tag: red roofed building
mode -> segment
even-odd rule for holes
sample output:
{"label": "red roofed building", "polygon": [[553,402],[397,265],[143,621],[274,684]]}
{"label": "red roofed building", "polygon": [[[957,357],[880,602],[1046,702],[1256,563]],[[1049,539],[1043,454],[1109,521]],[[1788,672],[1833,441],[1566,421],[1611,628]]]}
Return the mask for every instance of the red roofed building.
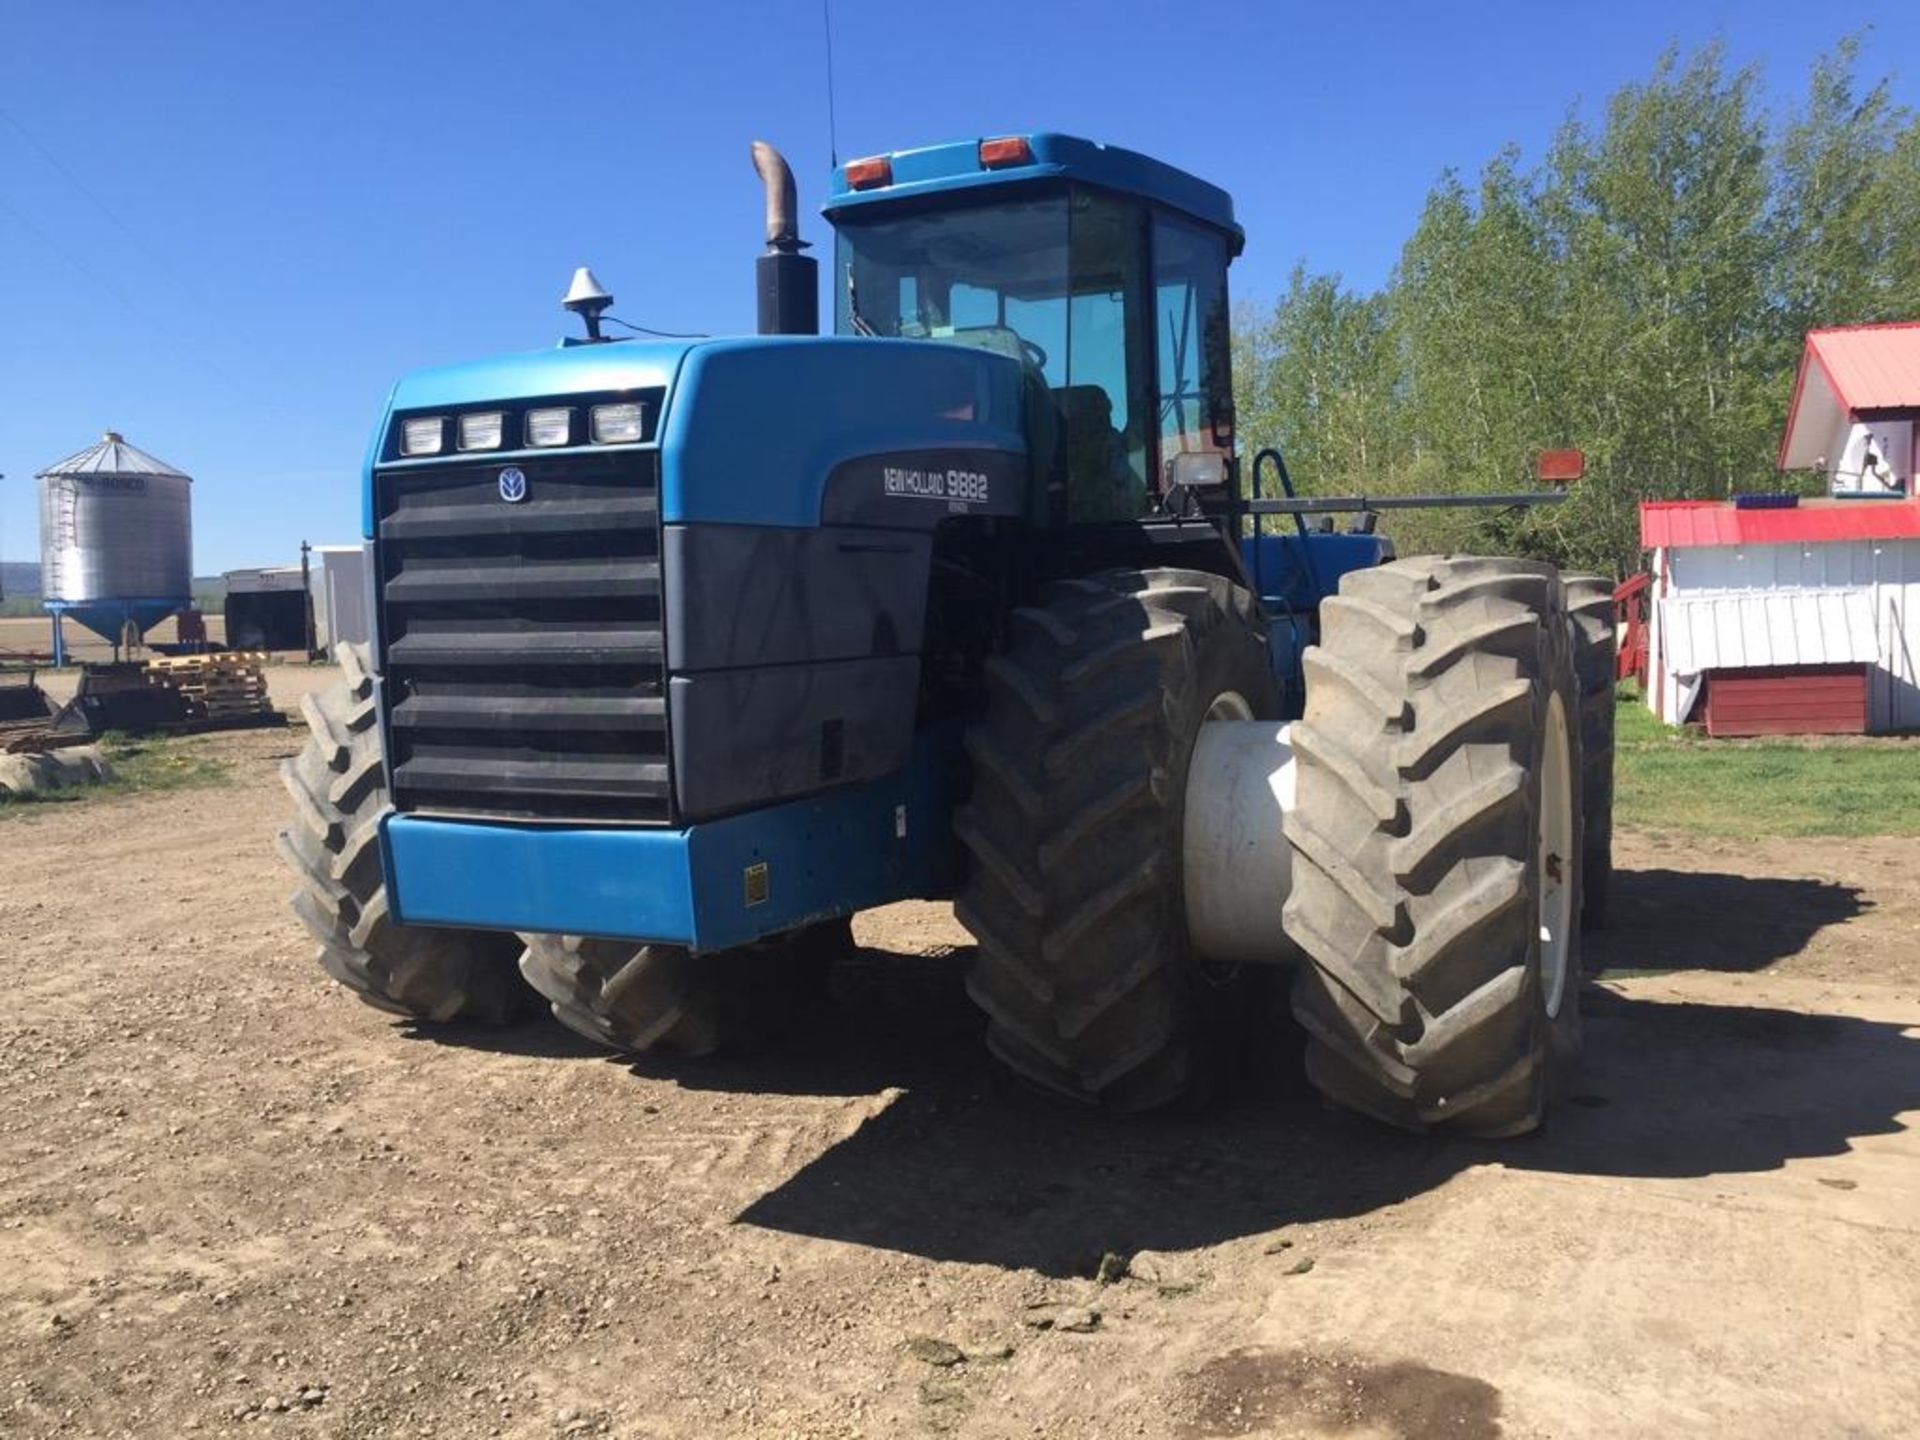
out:
{"label": "red roofed building", "polygon": [[1647,703],[1668,723],[1702,720],[1710,733],[1732,735],[1920,730],[1920,500],[1915,500],[1920,424],[1920,322],[1816,331],[1808,334],[1777,462],[1782,470],[1822,469],[1828,474],[1828,498],[1747,497],[1739,501],[1648,502],[1641,506],[1641,541],[1652,557]]}
{"label": "red roofed building", "polygon": [[1916,470],[1916,419],[1920,419],[1920,321],[1813,331],[1808,334],[1777,459],[1780,470],[1825,469],[1833,494],[1913,495]]}

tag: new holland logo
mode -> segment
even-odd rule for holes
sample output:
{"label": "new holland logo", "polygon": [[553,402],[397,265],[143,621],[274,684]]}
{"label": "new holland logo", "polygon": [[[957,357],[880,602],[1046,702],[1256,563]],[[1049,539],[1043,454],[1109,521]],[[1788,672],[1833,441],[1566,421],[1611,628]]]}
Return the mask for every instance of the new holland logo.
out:
{"label": "new holland logo", "polygon": [[498,492],[501,499],[509,503],[519,503],[526,499],[528,491],[527,481],[523,472],[517,468],[510,467],[501,471],[498,477]]}

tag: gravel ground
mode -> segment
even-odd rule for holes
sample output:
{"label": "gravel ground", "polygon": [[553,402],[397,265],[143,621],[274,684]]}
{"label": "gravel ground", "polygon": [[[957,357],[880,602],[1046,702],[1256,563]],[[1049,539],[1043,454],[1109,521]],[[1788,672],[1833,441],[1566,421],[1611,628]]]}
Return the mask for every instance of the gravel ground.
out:
{"label": "gravel ground", "polygon": [[[547,1021],[497,1033],[399,1026],[327,983],[284,902],[290,887],[269,842],[285,807],[272,765],[300,739],[299,727],[197,740],[233,764],[226,785],[41,808],[0,819],[0,929],[9,1002],[0,1016],[0,1434],[379,1436],[1701,1436],[1894,1437],[1920,1433],[1920,858],[1912,840],[1719,844],[1626,833],[1602,980],[1587,990],[1589,1067],[1551,1134],[1497,1147],[1393,1136],[1320,1109],[1295,1081],[1284,1043],[1265,1083],[1209,1114],[1119,1124],[1007,1092],[992,1080],[958,978],[967,944],[943,906],[906,905],[861,918],[861,952],[799,1041],[754,1062],[640,1066],[601,1055]],[[283,705],[310,672],[275,674]]]}

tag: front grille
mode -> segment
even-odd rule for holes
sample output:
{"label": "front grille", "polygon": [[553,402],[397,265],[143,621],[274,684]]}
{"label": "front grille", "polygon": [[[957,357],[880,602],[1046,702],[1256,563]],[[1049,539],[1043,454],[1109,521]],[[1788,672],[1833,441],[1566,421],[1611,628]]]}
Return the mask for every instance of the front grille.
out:
{"label": "front grille", "polygon": [[511,461],[526,477],[526,499],[512,504],[500,498],[503,463],[382,470],[377,479],[379,580],[388,748],[396,808],[406,812],[603,823],[662,824],[670,819],[656,451]]}

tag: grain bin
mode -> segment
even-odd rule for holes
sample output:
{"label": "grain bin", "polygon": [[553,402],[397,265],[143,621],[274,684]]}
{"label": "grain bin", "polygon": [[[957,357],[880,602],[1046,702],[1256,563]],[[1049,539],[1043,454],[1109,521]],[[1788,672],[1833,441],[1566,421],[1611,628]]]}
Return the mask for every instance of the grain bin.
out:
{"label": "grain bin", "polygon": [[39,474],[44,605],[54,617],[56,656],[64,660],[59,618],[67,615],[117,646],[130,626],[141,635],[159,620],[188,606],[191,598],[191,553],[190,476],[127,443],[118,432],[108,431],[100,442],[47,468]]}

